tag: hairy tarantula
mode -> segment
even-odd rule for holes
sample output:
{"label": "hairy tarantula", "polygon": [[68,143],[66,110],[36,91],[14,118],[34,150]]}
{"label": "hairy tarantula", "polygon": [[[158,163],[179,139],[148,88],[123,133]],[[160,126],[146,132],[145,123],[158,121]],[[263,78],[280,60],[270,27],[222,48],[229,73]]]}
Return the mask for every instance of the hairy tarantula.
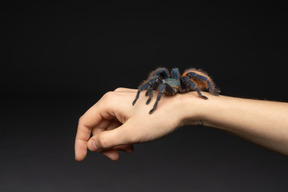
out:
{"label": "hairy tarantula", "polygon": [[165,68],[158,68],[151,72],[147,80],[146,80],[138,87],[138,91],[135,99],[132,104],[134,105],[138,99],[141,91],[147,90],[145,95],[149,97],[146,104],[149,104],[153,95],[153,90],[158,90],[158,95],[155,103],[153,107],[150,111],[149,114],[153,113],[157,107],[159,101],[163,93],[166,95],[174,95],[178,93],[183,93],[195,90],[202,99],[209,99],[201,93],[200,90],[208,89],[213,95],[219,95],[220,90],[216,88],[214,83],[207,73],[202,70],[193,68],[186,69],[181,77],[178,68],[173,68],[170,75],[169,71]]}

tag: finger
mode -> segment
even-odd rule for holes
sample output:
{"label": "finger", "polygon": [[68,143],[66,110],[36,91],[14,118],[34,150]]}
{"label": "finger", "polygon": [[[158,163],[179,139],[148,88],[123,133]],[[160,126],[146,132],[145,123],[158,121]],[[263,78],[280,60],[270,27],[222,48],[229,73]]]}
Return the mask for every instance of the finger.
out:
{"label": "finger", "polygon": [[[107,104],[107,102],[103,101],[103,100],[104,95],[97,103],[88,110],[85,113],[79,120],[76,136],[75,141],[75,160],[80,161],[84,160],[87,154],[87,141],[89,140],[91,133],[92,129],[96,127],[103,119],[103,114],[104,116],[112,118],[112,114],[108,112],[111,107],[112,106]],[[113,100],[110,99],[112,102]],[[110,118],[105,118],[108,119]]]}
{"label": "finger", "polygon": [[[124,96],[120,94],[116,94],[113,92],[108,92],[93,106],[80,118],[77,131],[75,142],[75,158],[78,162],[84,160],[87,154],[87,142],[90,136],[93,129],[100,129],[104,127],[96,127],[105,119],[113,119],[118,118],[117,120],[123,123],[126,121],[126,115],[119,115],[119,112],[115,113],[115,109],[119,111],[127,108],[119,108],[119,102],[119,95],[120,97]],[[114,130],[109,135],[117,134],[118,132],[118,128]],[[106,145],[98,144],[100,148],[107,149]],[[120,140],[126,137],[124,136],[116,141],[121,143],[118,144],[123,144],[120,142],[125,142]],[[105,135],[105,131],[96,136],[101,139],[101,134]],[[124,110],[124,114],[126,114],[128,110]],[[100,139],[96,139],[97,143]]]}
{"label": "finger", "polygon": [[77,161],[81,161],[84,160],[87,154],[87,142],[89,139],[91,132],[91,128],[86,126],[86,125],[79,123],[75,140],[75,158]]}
{"label": "finger", "polygon": [[[92,130],[93,137],[94,136],[98,134],[105,130],[111,130],[116,128],[120,126],[121,124],[118,120],[114,119],[103,119],[101,123],[97,125],[97,127]],[[110,159],[112,160],[116,160],[119,159],[119,154],[118,150],[121,150],[129,152],[131,151],[131,147],[125,145],[118,148],[113,148],[106,151],[102,151],[101,153],[106,156]],[[90,151],[96,151],[98,150],[94,147],[95,145],[94,143],[90,144],[89,145],[89,141],[87,145]],[[90,142],[94,140],[89,140]]]}
{"label": "finger", "polygon": [[114,161],[118,160],[119,158],[119,152],[116,150],[109,150],[107,151],[103,151],[102,154],[103,154],[109,158],[110,159]]}
{"label": "finger", "polygon": [[88,143],[88,148],[93,150],[94,151],[100,151],[109,149],[117,146],[131,144],[133,143],[133,137],[130,137],[131,133],[132,132],[127,131],[127,123],[126,123],[115,129],[101,132],[101,133],[94,135],[96,136],[91,137]]}
{"label": "finger", "polygon": [[[97,151],[97,150],[94,145],[96,144],[90,142],[92,142],[96,140],[92,138],[95,137],[99,134],[105,130],[112,130],[116,128],[117,128],[123,124],[118,121],[119,120],[106,120],[104,119],[97,127],[92,130],[93,137],[89,140],[87,145],[89,150],[92,151]],[[120,150],[128,153],[132,153],[133,151],[134,150],[132,145],[120,145],[115,147],[114,147],[110,150]]]}
{"label": "finger", "polygon": [[120,123],[117,119],[113,119],[109,121],[111,122],[109,124],[108,122],[105,128],[105,130],[112,130],[122,125],[122,123]]}
{"label": "finger", "polygon": [[120,145],[107,149],[99,148],[96,143],[95,140],[96,139],[92,137],[88,142],[88,144],[87,145],[89,150],[93,152],[101,152],[111,150],[118,150],[123,151],[128,153],[132,153],[134,150],[134,148],[132,144],[126,144]]}
{"label": "finger", "polygon": [[[94,136],[104,131],[105,130],[111,130],[116,128],[120,126],[122,124],[118,121],[113,119],[112,120],[108,119],[103,119],[97,126],[97,127],[92,130],[92,132],[93,136]],[[113,148],[106,151],[102,151],[101,153],[110,159],[114,161],[118,160],[120,155],[117,148],[116,149]],[[94,143],[90,144],[89,143],[90,142],[94,140],[89,140],[87,145],[88,145],[88,149],[91,151],[95,151],[95,148],[93,148],[96,145]],[[92,146],[93,146],[92,149],[91,146]]]}
{"label": "finger", "polygon": [[97,126],[92,129],[92,134],[93,136],[98,134],[103,131],[108,130],[114,129],[120,126],[122,124],[119,121],[111,119],[102,119],[102,120]]}
{"label": "finger", "polygon": [[102,154],[106,156],[110,159],[114,161],[119,159],[120,155],[118,151],[119,150],[129,153],[131,153],[135,150],[134,149],[133,145],[123,145],[115,147],[112,149],[107,151],[103,151]]}
{"label": "finger", "polygon": [[114,147],[113,148],[113,149],[122,151],[127,153],[131,153],[134,152],[134,146],[132,144],[128,144],[126,145],[122,145]]}

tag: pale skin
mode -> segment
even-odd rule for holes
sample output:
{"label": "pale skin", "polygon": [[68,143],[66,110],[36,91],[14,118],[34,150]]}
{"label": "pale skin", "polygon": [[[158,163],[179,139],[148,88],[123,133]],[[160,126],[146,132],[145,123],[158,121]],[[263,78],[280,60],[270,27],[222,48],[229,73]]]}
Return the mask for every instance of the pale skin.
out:
{"label": "pale skin", "polygon": [[149,112],[155,101],[155,95],[148,106],[145,104],[147,99],[143,90],[137,102],[133,107],[132,103],[136,95],[137,89],[119,88],[114,91],[108,92],[94,105],[80,117],[75,142],[75,158],[78,162],[84,160],[87,154],[87,148],[91,151],[100,152],[112,160],[119,160],[119,150],[130,153],[134,151],[133,144],[147,142],[151,141],[169,134],[176,130],[180,127],[186,125],[195,125],[200,123],[210,127],[225,130],[257,144],[288,156],[288,103],[247,99],[225,96],[216,96],[203,91],[203,95],[207,96],[208,100],[201,99],[195,92],[191,92],[183,94],[177,94],[174,96],[163,96],[160,101],[156,110],[151,115]]}

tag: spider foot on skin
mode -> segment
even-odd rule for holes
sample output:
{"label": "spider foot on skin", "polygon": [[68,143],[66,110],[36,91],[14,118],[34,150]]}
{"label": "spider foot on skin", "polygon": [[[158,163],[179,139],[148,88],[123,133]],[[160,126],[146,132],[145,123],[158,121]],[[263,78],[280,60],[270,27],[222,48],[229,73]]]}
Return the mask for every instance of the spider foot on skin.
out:
{"label": "spider foot on skin", "polygon": [[203,95],[201,96],[200,97],[206,100],[208,100],[208,97],[207,97]]}
{"label": "spider foot on skin", "polygon": [[151,109],[149,112],[149,114],[152,114],[155,110],[156,109]]}
{"label": "spider foot on skin", "polygon": [[147,105],[150,103],[151,99],[150,97],[146,102],[146,106]]}

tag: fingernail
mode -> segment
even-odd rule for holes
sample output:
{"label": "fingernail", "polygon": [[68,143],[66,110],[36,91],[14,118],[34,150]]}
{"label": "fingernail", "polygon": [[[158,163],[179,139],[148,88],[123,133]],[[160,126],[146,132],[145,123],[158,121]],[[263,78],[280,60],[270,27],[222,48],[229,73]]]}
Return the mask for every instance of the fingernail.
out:
{"label": "fingernail", "polygon": [[98,150],[98,146],[97,148],[96,143],[94,139],[92,141],[92,151],[97,151]]}

